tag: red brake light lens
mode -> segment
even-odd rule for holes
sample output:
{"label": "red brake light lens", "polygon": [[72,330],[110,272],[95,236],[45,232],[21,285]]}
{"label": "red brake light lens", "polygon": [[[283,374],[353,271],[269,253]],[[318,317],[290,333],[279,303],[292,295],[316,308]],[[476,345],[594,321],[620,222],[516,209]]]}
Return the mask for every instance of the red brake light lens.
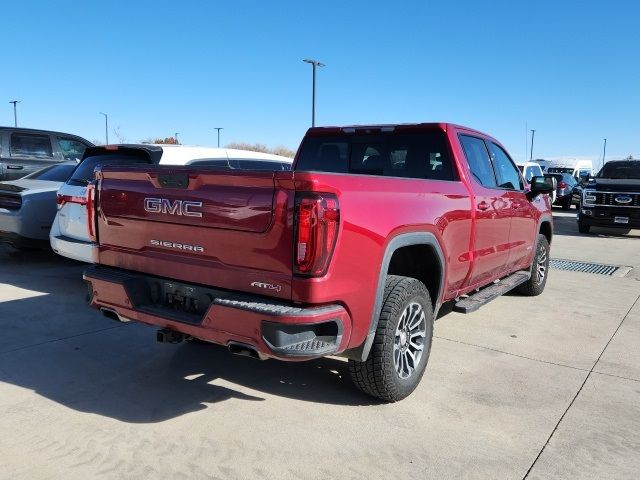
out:
{"label": "red brake light lens", "polygon": [[295,270],[297,274],[308,276],[321,276],[325,274],[335,247],[338,234],[340,217],[338,199],[334,194],[314,193],[304,193],[296,196],[295,217],[296,226],[294,260]]}
{"label": "red brake light lens", "polygon": [[58,205],[63,205],[67,203],[76,203],[81,205],[85,205],[87,201],[87,197],[81,197],[69,195],[65,195],[57,194],[56,197],[56,201]]}
{"label": "red brake light lens", "polygon": [[96,241],[95,228],[95,189],[96,185],[93,181],[87,185],[85,196],[81,197],[77,196],[57,194],[56,197],[56,201],[59,206],[62,206],[67,203],[73,203],[86,206],[87,210],[87,229],[89,237],[92,241]]}
{"label": "red brake light lens", "polygon": [[87,225],[89,238],[94,242],[96,241],[95,226],[96,222],[95,209],[95,189],[96,185],[92,182],[87,185],[86,197],[87,217]]}
{"label": "red brake light lens", "polygon": [[558,188],[565,188],[567,187],[567,183],[566,183],[563,181],[562,181],[558,183]]}

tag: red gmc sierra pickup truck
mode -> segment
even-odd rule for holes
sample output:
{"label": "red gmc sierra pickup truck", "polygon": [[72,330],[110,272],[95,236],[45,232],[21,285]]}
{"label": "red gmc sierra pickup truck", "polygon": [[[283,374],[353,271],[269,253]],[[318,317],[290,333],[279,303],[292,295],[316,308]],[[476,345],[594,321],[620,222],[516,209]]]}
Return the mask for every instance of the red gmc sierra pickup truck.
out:
{"label": "red gmc sierra pickup truck", "polygon": [[553,228],[548,194],[555,188],[551,180],[535,176],[528,185],[502,145],[484,133],[447,123],[420,124],[313,128],[308,131],[298,151],[292,171],[240,171],[185,167],[154,166],[104,167],[95,171],[95,182],[88,187],[95,207],[90,210],[88,230],[99,246],[99,263],[85,270],[90,305],[117,321],[136,321],[160,327],[156,336],[161,343],[197,339],[227,346],[231,352],[262,359],[305,360],[330,355],[347,356],[353,383],[366,393],[387,401],[401,400],[415,389],[425,370],[431,348],[434,319],[442,305],[467,314],[513,288],[524,295],[540,295],[546,283]]}

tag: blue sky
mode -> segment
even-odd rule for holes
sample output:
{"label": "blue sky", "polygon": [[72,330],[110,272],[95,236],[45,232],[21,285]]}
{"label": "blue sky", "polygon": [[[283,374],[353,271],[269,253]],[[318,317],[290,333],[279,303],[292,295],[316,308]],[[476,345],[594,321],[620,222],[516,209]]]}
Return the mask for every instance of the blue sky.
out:
{"label": "blue sky", "polygon": [[3,5],[1,98],[0,125],[13,125],[12,100],[18,99],[18,121],[21,126],[62,130],[93,139],[104,139],[103,111],[109,114],[110,123],[128,142],[180,132],[181,143],[215,145],[214,127],[223,127],[222,142],[241,141],[296,147],[310,123],[311,67],[301,61],[306,57],[317,58],[328,65],[318,72],[317,125],[445,121],[467,125],[488,132],[503,142],[517,160],[525,156],[525,124],[536,129],[534,157],[601,157],[603,137],[608,139],[607,158],[640,154],[640,8],[635,1],[494,1],[490,2],[376,1],[181,1],[39,2],[26,0]]}

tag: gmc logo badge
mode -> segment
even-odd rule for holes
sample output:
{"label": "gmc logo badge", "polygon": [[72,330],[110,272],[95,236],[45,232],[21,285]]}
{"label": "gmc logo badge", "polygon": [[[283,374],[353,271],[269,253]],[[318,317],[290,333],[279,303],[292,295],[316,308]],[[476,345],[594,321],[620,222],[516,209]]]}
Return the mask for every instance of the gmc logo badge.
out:
{"label": "gmc logo badge", "polygon": [[144,211],[151,213],[159,213],[182,216],[202,218],[202,212],[195,210],[202,208],[203,202],[180,200],[176,200],[172,201],[168,199],[154,198],[144,198]]}

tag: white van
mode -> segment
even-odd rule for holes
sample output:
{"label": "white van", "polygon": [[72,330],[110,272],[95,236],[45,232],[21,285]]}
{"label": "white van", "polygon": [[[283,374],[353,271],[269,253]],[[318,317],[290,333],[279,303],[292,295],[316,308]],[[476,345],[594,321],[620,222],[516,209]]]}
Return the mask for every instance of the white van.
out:
{"label": "white van", "polygon": [[143,163],[170,165],[199,165],[217,169],[285,171],[291,169],[293,160],[282,156],[250,151],[220,148],[210,148],[173,145],[111,145],[87,149],[82,160],[66,183],[61,186],[57,194],[58,210],[50,232],[50,243],[53,250],[62,256],[89,263],[97,262],[97,247],[91,240],[93,233],[88,222],[88,208],[92,208],[93,204],[90,198],[91,192],[88,186],[93,179],[93,173],[96,166],[111,165],[127,165]]}
{"label": "white van", "polygon": [[549,166],[546,173],[555,173],[557,174],[566,173],[570,174],[577,180],[586,175],[590,176],[594,176],[593,162],[590,160],[579,160],[571,162],[567,162],[560,164],[554,164]]}
{"label": "white van", "polygon": [[527,182],[531,182],[531,179],[535,176],[543,176],[543,171],[541,167],[538,163],[532,162],[521,163],[517,164],[520,171]]}

